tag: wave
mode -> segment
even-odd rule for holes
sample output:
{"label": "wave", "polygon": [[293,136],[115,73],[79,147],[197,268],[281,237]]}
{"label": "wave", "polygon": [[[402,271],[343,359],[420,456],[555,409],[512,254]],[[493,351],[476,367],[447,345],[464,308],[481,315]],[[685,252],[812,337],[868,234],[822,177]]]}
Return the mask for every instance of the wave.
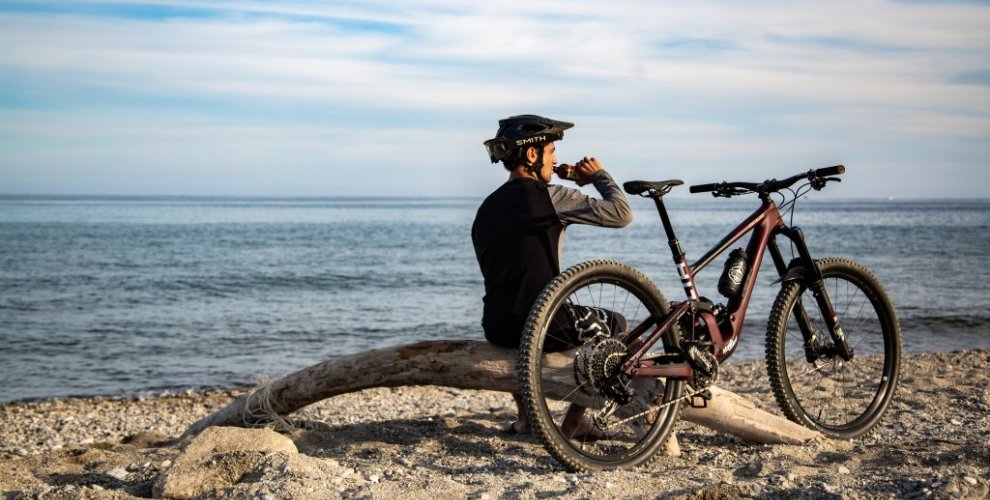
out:
{"label": "wave", "polygon": [[164,304],[201,299],[221,299],[274,294],[285,295],[312,293],[341,293],[362,292],[381,293],[384,298],[390,291],[417,290],[441,296],[453,294],[475,294],[480,299],[483,289],[480,274],[457,273],[395,272],[376,271],[359,273],[263,273],[204,275],[183,275],[175,277],[152,276],[120,276],[110,275],[82,277],[77,276],[53,277],[10,281],[6,291],[0,294],[0,309],[23,313],[47,311],[57,307],[109,307]]}
{"label": "wave", "polygon": [[404,288],[467,287],[481,285],[480,274],[476,279],[462,276],[438,275],[423,273],[397,273],[375,272],[373,273],[352,273],[284,274],[273,275],[260,273],[256,274],[191,277],[174,280],[157,282],[154,287],[165,290],[191,290],[219,296],[225,295],[240,294],[245,290],[265,291],[269,290],[290,291],[352,291],[366,289],[377,289],[386,290]]}
{"label": "wave", "polygon": [[990,316],[970,315],[932,316],[919,315],[900,318],[901,327],[902,331],[925,332],[936,334],[952,334],[957,333],[982,334],[990,337]]}

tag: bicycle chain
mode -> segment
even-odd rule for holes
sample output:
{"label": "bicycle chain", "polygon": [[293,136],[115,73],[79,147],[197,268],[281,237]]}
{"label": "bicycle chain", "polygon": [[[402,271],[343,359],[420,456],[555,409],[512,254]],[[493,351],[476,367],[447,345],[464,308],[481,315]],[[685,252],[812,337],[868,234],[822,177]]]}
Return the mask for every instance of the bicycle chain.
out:
{"label": "bicycle chain", "polygon": [[695,378],[695,382],[707,382],[701,387],[665,403],[660,404],[658,400],[662,398],[662,394],[657,394],[652,404],[659,404],[658,406],[651,406],[646,410],[639,413],[613,423],[602,429],[603,431],[613,427],[627,423],[655,410],[658,411],[676,403],[689,399],[708,390],[718,381],[719,375],[719,365],[717,361],[713,359],[715,369],[713,374],[709,376]]}
{"label": "bicycle chain", "polygon": [[[603,430],[607,430],[616,426],[624,424],[641,417],[655,410],[661,410],[676,403],[686,400],[707,390],[713,385],[711,384],[706,385],[706,386],[683,395],[668,402],[661,404],[658,406],[652,406],[648,409],[644,411],[613,423],[602,429]],[[659,399],[663,395],[658,395]],[[654,404],[658,401],[654,400]]]}

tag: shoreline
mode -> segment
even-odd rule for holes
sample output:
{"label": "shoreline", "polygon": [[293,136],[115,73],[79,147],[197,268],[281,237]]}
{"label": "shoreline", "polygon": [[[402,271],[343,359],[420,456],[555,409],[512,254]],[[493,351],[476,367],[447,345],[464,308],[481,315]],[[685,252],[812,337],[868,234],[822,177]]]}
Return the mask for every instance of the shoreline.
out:
{"label": "shoreline", "polygon": [[212,385],[208,386],[199,386],[179,387],[172,389],[151,389],[131,391],[122,391],[118,393],[98,394],[79,394],[48,396],[29,396],[0,402],[0,407],[8,405],[53,402],[58,401],[114,401],[118,400],[133,401],[142,401],[152,399],[162,399],[182,395],[204,395],[212,393],[219,393],[236,392],[241,393],[251,390],[255,385],[243,384],[233,384],[229,386]]}
{"label": "shoreline", "polygon": [[[552,459],[534,436],[507,436],[498,429],[515,415],[511,397],[503,393],[424,386],[373,389],[338,396],[310,406],[292,415],[298,427],[281,435],[293,444],[297,452],[233,452],[216,459],[228,469],[238,471],[240,480],[208,490],[205,497],[242,496],[279,498],[388,497],[394,496],[492,498],[503,496],[518,498],[616,496],[620,497],[712,495],[782,497],[943,497],[984,498],[990,493],[990,349],[931,353],[904,353],[900,384],[892,406],[878,428],[860,440],[816,442],[799,446],[753,444],[681,421],[676,428],[682,456],[661,458],[650,468],[589,474],[570,474]],[[174,471],[188,443],[175,440],[191,423],[225,406],[245,389],[189,390],[158,396],[53,398],[0,404],[0,492],[7,494],[109,498],[147,497],[154,493],[155,483]],[[727,363],[720,385],[742,395],[760,407],[779,414],[760,362]]]}
{"label": "shoreline", "polygon": [[[244,393],[250,390],[259,384],[243,383],[213,384],[197,386],[186,386],[163,389],[156,388],[132,390],[122,390],[116,393],[92,394],[77,394],[42,396],[26,396],[8,400],[0,400],[0,407],[7,405],[23,403],[41,403],[62,400],[66,401],[79,400],[138,400],[162,398],[183,394],[200,394],[234,392]],[[990,341],[975,343],[959,341],[941,345],[942,349],[933,349],[928,345],[915,349],[909,350],[902,344],[902,356],[925,354],[949,353],[965,351],[990,351]],[[729,366],[744,365],[755,363],[762,365],[764,361],[762,355],[749,358],[741,357],[737,354],[721,366]],[[254,374],[251,379],[258,380],[273,380],[293,372],[295,370],[275,375]],[[984,335],[972,334],[982,340]],[[346,356],[352,353],[338,355],[338,357]],[[305,365],[298,368],[305,369]]]}

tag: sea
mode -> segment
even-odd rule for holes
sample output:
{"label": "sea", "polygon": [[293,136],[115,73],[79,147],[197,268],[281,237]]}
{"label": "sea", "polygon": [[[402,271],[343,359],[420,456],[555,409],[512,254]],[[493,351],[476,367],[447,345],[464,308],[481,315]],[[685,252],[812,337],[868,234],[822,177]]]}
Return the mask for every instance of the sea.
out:
{"label": "sea", "polygon": [[[426,340],[483,339],[480,323],[483,285],[470,240],[471,224],[481,198],[283,198],[20,196],[0,196],[0,401],[99,395],[113,397],[163,394],[191,389],[243,387],[333,358],[372,349]],[[990,348],[990,200],[845,200],[814,197],[800,200],[788,220],[802,228],[815,257],[844,256],[864,264],[882,281],[895,305],[902,325],[904,349],[911,352]],[[598,258],[616,259],[643,270],[671,300],[684,298],[656,212],[650,200],[632,199],[636,221],[621,230],[572,225],[565,234],[563,266]],[[700,196],[668,197],[667,205],[682,246],[692,263],[759,205],[755,197],[727,200]],[[739,347],[730,362],[763,359],[766,318],[778,288],[772,268],[763,267]],[[716,282],[722,266],[718,260],[698,276],[702,294],[717,298]]]}

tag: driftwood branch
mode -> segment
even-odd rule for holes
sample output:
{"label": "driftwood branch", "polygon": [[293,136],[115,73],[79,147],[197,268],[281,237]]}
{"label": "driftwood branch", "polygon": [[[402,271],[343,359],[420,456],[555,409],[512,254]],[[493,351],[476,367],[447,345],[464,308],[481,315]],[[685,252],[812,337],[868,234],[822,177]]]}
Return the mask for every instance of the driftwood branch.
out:
{"label": "driftwood branch", "polygon": [[[515,392],[518,387],[516,368],[518,351],[498,347],[483,341],[431,341],[363,352],[326,361],[285,376],[267,384],[261,392],[255,391],[237,399],[225,407],[193,424],[182,436],[194,435],[211,426],[248,426],[260,423],[275,416],[284,416],[311,404],[333,396],[375,387],[430,385],[467,389]],[[719,388],[712,388],[713,397],[706,409],[685,408],[681,415],[686,420],[755,442],[794,444],[806,442],[819,434],[779,416],[760,410],[739,395]],[[568,363],[567,357],[549,353],[551,363]],[[573,385],[573,380],[559,380],[560,386]]]}

